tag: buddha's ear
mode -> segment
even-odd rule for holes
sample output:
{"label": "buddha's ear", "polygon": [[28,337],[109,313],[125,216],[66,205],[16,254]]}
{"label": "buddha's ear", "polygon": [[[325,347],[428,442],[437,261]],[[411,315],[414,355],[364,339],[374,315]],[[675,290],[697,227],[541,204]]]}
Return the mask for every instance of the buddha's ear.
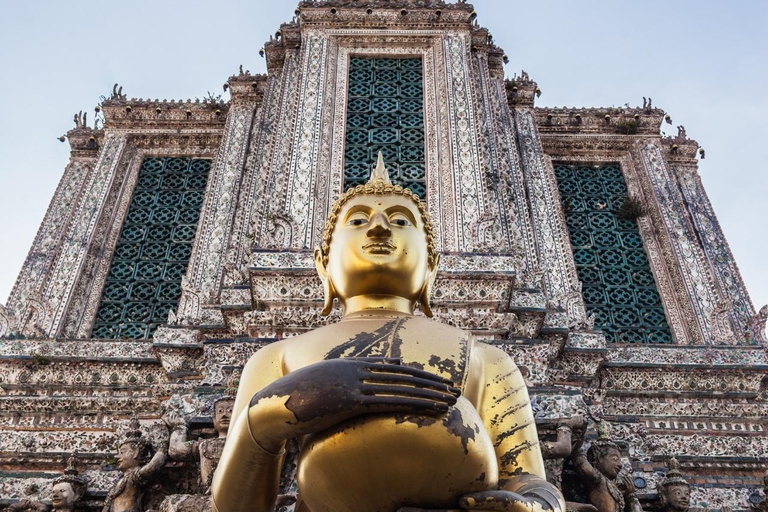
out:
{"label": "buddha's ear", "polygon": [[420,299],[422,310],[427,317],[432,317],[433,313],[431,308],[430,299],[433,289],[439,265],[440,257],[438,253],[435,257],[432,265],[428,266],[425,278],[425,280]]}
{"label": "buddha's ear", "polygon": [[324,298],[323,311],[320,313],[325,316],[331,312],[333,305],[333,300],[335,296],[335,291],[324,263],[324,255],[322,251],[319,247],[316,247],[314,253],[314,260],[317,272],[323,284]]}

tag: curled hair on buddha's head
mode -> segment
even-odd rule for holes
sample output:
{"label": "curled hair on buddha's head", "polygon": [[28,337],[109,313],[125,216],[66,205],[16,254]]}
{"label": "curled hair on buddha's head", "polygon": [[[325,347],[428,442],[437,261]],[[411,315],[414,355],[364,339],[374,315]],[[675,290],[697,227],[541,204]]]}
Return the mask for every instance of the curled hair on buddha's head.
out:
{"label": "curled hair on buddha's head", "polygon": [[[353,198],[364,195],[378,196],[391,194],[402,196],[411,200],[417,208],[421,216],[427,244],[428,267],[432,269],[436,268],[440,257],[435,247],[434,228],[425,203],[409,189],[398,185],[392,184],[383,161],[382,153],[379,151],[377,165],[372,172],[368,182],[363,185],[358,185],[346,191],[332,204],[324,227],[322,245],[318,248],[324,269],[328,267],[330,245],[337,220],[345,204]],[[430,289],[425,291],[420,301],[425,314],[432,316],[429,300]],[[322,314],[328,314],[332,306],[333,290],[326,289],[326,301]],[[328,288],[329,283],[325,283]]]}

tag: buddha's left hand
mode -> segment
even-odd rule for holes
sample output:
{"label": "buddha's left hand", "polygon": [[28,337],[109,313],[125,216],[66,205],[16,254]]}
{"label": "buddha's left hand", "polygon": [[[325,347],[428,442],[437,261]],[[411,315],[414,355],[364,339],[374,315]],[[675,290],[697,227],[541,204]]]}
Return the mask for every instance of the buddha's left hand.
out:
{"label": "buddha's left hand", "polygon": [[474,493],[463,496],[460,501],[460,505],[462,509],[470,511],[495,512],[544,512],[551,509],[544,508],[541,502],[521,495],[513,492],[502,490],[493,490]]}

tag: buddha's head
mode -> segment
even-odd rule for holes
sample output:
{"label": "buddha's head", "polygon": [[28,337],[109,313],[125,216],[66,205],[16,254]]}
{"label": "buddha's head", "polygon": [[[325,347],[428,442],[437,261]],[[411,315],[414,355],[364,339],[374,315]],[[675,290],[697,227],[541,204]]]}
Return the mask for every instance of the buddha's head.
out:
{"label": "buddha's head", "polygon": [[354,297],[372,296],[401,298],[409,301],[411,310],[418,301],[426,315],[431,316],[429,298],[436,274],[439,258],[434,246],[432,225],[424,204],[408,189],[392,184],[379,153],[379,161],[368,182],[347,191],[333,204],[324,230],[322,247],[315,250],[315,262],[325,289],[324,315],[330,312],[334,297],[338,298],[345,309],[347,301]]}

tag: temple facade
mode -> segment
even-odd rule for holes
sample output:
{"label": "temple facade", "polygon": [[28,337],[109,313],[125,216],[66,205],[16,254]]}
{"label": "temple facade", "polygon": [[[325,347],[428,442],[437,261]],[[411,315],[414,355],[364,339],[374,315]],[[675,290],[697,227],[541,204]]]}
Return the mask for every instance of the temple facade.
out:
{"label": "temple facade", "polygon": [[[115,456],[121,438],[143,435],[156,453],[181,423],[190,441],[215,437],[214,403],[225,398],[249,356],[269,343],[339,319],[340,311],[321,317],[323,291],[312,261],[331,203],[347,188],[366,181],[380,151],[393,180],[423,198],[435,226],[435,246],[443,254],[432,301],[436,320],[467,330],[510,353],[527,375],[541,442],[555,444],[579,416],[586,423],[585,446],[596,440],[599,423],[618,446],[645,510],[663,510],[660,497],[669,457],[677,458],[676,475],[690,485],[690,509],[747,509],[763,500],[763,473],[768,465],[768,361],[765,329],[768,307],[754,308],[696,169],[704,150],[679,127],[675,137],[661,136],[660,127],[671,118],[648,100],[633,108],[547,108],[534,105],[541,90],[526,72],[505,76],[506,56],[476,19],[473,5],[435,0],[329,0],[300,2],[294,17],[263,45],[267,74],[235,73],[223,85],[230,97],[183,102],[129,99],[118,85],[96,110],[100,125],[88,126],[80,116],[67,136],[72,155],[8,301],[0,312],[0,505],[47,498],[53,480],[74,463],[89,486],[79,505],[92,511],[102,506],[121,475]],[[180,510],[207,493],[200,460],[175,457],[172,449],[144,496],[142,509]],[[587,501],[569,453],[551,452],[548,475],[574,504]],[[279,506],[290,510],[295,487],[289,461],[284,469]]]}

